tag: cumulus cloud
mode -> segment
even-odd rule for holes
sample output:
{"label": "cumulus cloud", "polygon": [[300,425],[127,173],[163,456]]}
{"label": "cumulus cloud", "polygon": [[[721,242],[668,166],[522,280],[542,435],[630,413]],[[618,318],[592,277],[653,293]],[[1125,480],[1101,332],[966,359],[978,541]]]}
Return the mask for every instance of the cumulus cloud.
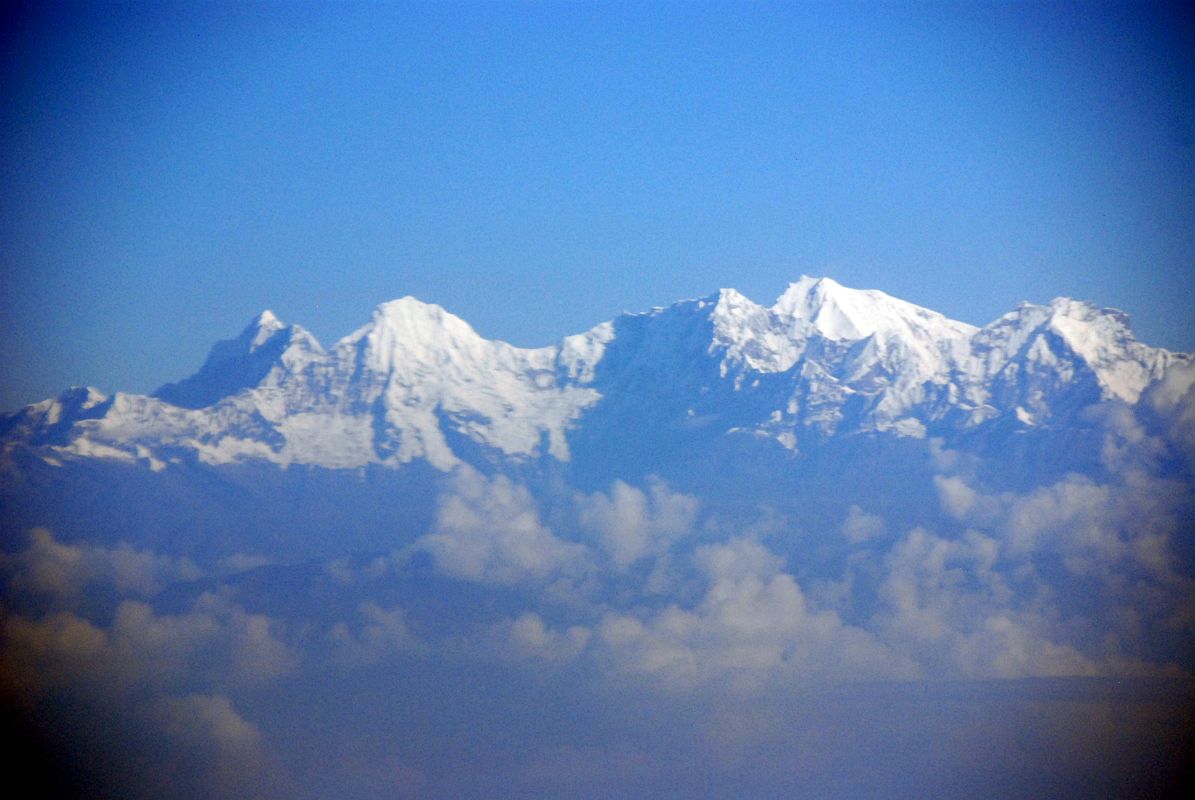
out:
{"label": "cumulus cloud", "polygon": [[1090,406],[1082,416],[1087,421],[1095,423],[1103,432],[1103,442],[1100,452],[1101,464],[1111,473],[1122,473],[1131,469],[1155,470],[1159,460],[1165,457],[1167,446],[1164,438],[1149,434],[1146,427],[1130,407],[1120,402],[1106,402]]}
{"label": "cumulus cloud", "polygon": [[346,558],[333,559],[324,564],[324,572],[335,581],[346,586],[375,580],[388,572],[394,565],[392,558],[385,556],[373,556],[365,564],[357,563],[352,559]]}
{"label": "cumulus cloud", "polygon": [[1163,378],[1150,387],[1143,398],[1148,406],[1160,417],[1165,426],[1166,440],[1190,463],[1195,460],[1195,362],[1173,363]]}
{"label": "cumulus cloud", "polygon": [[[25,549],[5,556],[9,606],[0,617],[0,696],[34,718],[44,703],[67,699],[91,727],[108,728],[126,738],[127,774],[118,775],[120,793],[151,797],[163,793],[232,798],[249,791],[265,796],[263,752],[258,731],[238,714],[227,694],[195,693],[188,688],[199,684],[228,687],[249,686],[292,672],[298,663],[294,650],[280,638],[281,625],[265,615],[247,612],[222,592],[201,593],[186,609],[173,614],[156,611],[145,598],[161,591],[167,579],[187,580],[197,572],[191,563],[121,546],[111,549],[63,544],[45,530],[35,531]],[[87,588],[118,599],[110,614],[94,613],[79,598]],[[141,757],[155,763],[151,772],[130,768]],[[175,771],[177,785],[158,782]]]}
{"label": "cumulus cloud", "polygon": [[42,616],[7,615],[2,622],[6,684],[34,694],[83,683],[105,694],[120,694],[141,686],[162,689],[183,685],[199,675],[221,683],[241,684],[264,681],[293,671],[298,656],[276,635],[278,624],[262,614],[251,614],[216,595],[206,594],[185,614],[159,614],[142,601],[126,600],[117,605],[110,624],[105,626],[66,610]]}
{"label": "cumulus cloud", "polygon": [[345,621],[337,621],[327,635],[335,647],[338,660],[347,665],[374,664],[403,653],[422,652],[425,648],[409,627],[406,611],[400,607],[385,608],[373,602],[365,601],[359,607],[360,624],[352,627]]}
{"label": "cumulus cloud", "polygon": [[[176,751],[185,753],[192,769],[197,765],[201,776],[190,775],[190,784],[216,797],[256,796],[262,793],[263,774],[266,770],[268,761],[259,730],[240,715],[226,695],[189,694],[162,697],[152,702],[144,716],[170,743]],[[164,792],[171,793],[172,780],[161,787]]]}
{"label": "cumulus cloud", "polygon": [[110,549],[84,543],[70,544],[59,541],[46,529],[38,528],[29,532],[28,547],[15,553],[0,555],[0,568],[7,576],[8,595],[37,595],[58,604],[69,604],[77,600],[88,587],[100,584],[110,586],[120,593],[146,597],[156,594],[171,582],[198,579],[203,572],[188,558],[175,558],[137,549],[124,543]]}
{"label": "cumulus cloud", "polygon": [[978,493],[967,485],[963,479],[955,476],[935,475],[934,481],[943,509],[951,516],[956,519],[965,519],[978,504]]}
{"label": "cumulus cloud", "polygon": [[842,533],[850,542],[858,544],[875,539],[884,533],[885,527],[882,517],[867,513],[857,505],[853,504],[849,507],[847,516],[842,525]]}
{"label": "cumulus cloud", "polygon": [[592,636],[592,630],[584,625],[550,625],[535,611],[527,611],[513,619],[505,620],[494,625],[481,640],[487,654],[518,662],[555,663],[568,663],[576,660],[584,651]]}
{"label": "cumulus cloud", "polygon": [[617,480],[608,494],[599,492],[581,498],[579,502],[580,524],[595,535],[614,566],[621,571],[645,556],[659,555],[678,539],[691,531],[699,509],[699,502],[691,496],[672,492],[659,480],[651,480],[646,492]]}
{"label": "cumulus cloud", "polygon": [[237,553],[221,559],[217,565],[217,573],[225,575],[230,575],[244,572],[271,564],[272,560],[264,556],[241,553]]}
{"label": "cumulus cloud", "polygon": [[579,576],[588,564],[588,553],[584,546],[557,538],[540,520],[537,507],[529,491],[503,476],[488,478],[469,467],[461,467],[455,472],[448,491],[441,496],[433,530],[419,539],[412,549],[431,554],[440,568],[449,575],[477,582],[508,586],[530,581],[545,582],[554,578]]}
{"label": "cumulus cloud", "polygon": [[844,625],[835,611],[812,608],[792,575],[782,571],[783,560],[754,539],[738,538],[724,544],[697,547],[692,563],[706,579],[706,590],[697,605],[687,608],[674,604],[652,614],[607,613],[597,631],[608,658],[622,672],[651,675],[669,688],[685,688],[713,680],[743,686],[756,685],[779,673],[821,679],[846,671],[858,677],[906,674],[909,666],[893,659],[866,631]]}
{"label": "cumulus cloud", "polygon": [[[1134,470],[1105,483],[1076,473],[1024,493],[981,493],[956,477],[935,477],[944,509],[962,521],[994,533],[1010,557],[1027,558],[1049,554],[1058,556],[1068,571],[1077,575],[1100,575],[1107,578],[1118,572],[1143,571],[1166,583],[1182,580],[1175,572],[1177,539],[1190,529],[1185,516],[1192,502],[1191,489],[1176,481],[1153,478]],[[964,509],[956,498],[965,495],[971,499]]]}
{"label": "cumulus cloud", "polygon": [[889,637],[899,628],[961,674],[1019,675],[1136,673],[1173,669],[1173,658],[1184,659],[1172,641],[1195,637],[1195,585],[1179,554],[1193,508],[1192,488],[1179,481],[1156,477],[1151,467],[1158,455],[1157,443],[1122,407],[1106,404],[1091,411],[1105,427],[1103,459],[1107,471],[1101,478],[1072,474],[1024,492],[985,492],[974,479],[942,474],[934,477],[943,512],[966,527],[964,533],[936,537],[924,530],[911,532],[886,558],[883,597],[889,605],[881,621]]}
{"label": "cumulus cloud", "polygon": [[[1087,474],[1070,473],[1018,491],[989,489],[982,476],[994,477],[972,456],[960,454],[930,441],[930,463],[939,471],[932,479],[941,512],[901,526],[855,507],[849,509],[841,531],[856,546],[838,562],[842,572],[814,572],[815,596],[823,609],[835,610],[928,676],[1001,678],[1035,676],[1164,674],[1194,670],[1189,643],[1195,638],[1195,580],[1189,540],[1195,507],[1194,488],[1180,477],[1166,477],[1177,441],[1166,430],[1182,420],[1192,382],[1184,378],[1156,384],[1148,398],[1159,418],[1148,422],[1141,411],[1112,401],[1089,407],[1082,415],[1100,441],[1098,465]],[[882,544],[872,533],[880,528],[905,532]]]}
{"label": "cumulus cloud", "polygon": [[[198,570],[188,561],[130,548],[59,542],[45,530],[32,534],[25,547],[0,556],[6,608],[0,619],[0,681],[6,695],[34,708],[44,697],[88,697],[156,737],[178,757],[195,758],[196,784],[226,795],[245,789],[239,778],[268,763],[272,733],[247,700],[328,672],[387,687],[367,698],[387,697],[395,674],[410,674],[439,687],[443,669],[475,672],[481,663],[497,685],[516,670],[520,681],[585,680],[591,697],[636,690],[672,712],[697,698],[720,697],[720,712],[702,718],[740,758],[758,741],[754,718],[739,712],[743,699],[762,708],[800,688],[863,680],[1152,675],[1191,670],[1189,644],[1195,634],[1195,586],[1179,555],[1192,510],[1191,487],[1152,474],[1161,456],[1149,426],[1110,405],[1097,412],[1106,432],[1102,473],[1067,475],[1018,492],[987,488],[973,462],[936,445],[932,484],[918,487],[931,506],[892,514],[877,497],[790,525],[777,513],[756,526],[710,511],[699,527],[699,502],[652,479],[640,487],[617,481],[602,493],[557,495],[549,528],[528,488],[463,467],[449,478],[429,530],[398,556],[357,555],[230,579],[227,572],[260,565],[251,558],[218,565],[219,582],[195,583]],[[549,754],[544,757],[519,778],[527,783],[565,781],[601,755],[580,742]],[[436,782],[417,752],[395,750],[393,766],[371,773],[378,786],[392,777],[414,794]],[[411,700],[398,689],[395,708]]]}
{"label": "cumulus cloud", "polygon": [[1040,614],[1031,602],[1028,608],[1019,608],[1014,602],[1014,592],[996,566],[1000,548],[995,540],[970,529],[957,539],[944,539],[919,528],[909,532],[884,559],[885,575],[879,589],[881,605],[871,625],[891,648],[917,660],[925,675],[1010,678],[1031,675],[1089,675],[1098,672],[1094,664],[1074,648],[1051,641],[1047,616]]}
{"label": "cumulus cloud", "polygon": [[1115,502],[1112,487],[1098,484],[1081,476],[1069,476],[1063,480],[1024,495],[1009,495],[1005,497],[1005,516],[1000,525],[1006,533],[1009,547],[1014,553],[1027,554],[1049,548],[1063,551],[1065,565],[1071,572],[1084,573],[1113,566],[1127,554],[1127,541],[1121,539],[1122,528],[1117,515],[1109,516]]}
{"label": "cumulus cloud", "polygon": [[[798,574],[744,525],[715,531],[725,538],[696,545],[697,501],[655,481],[640,489],[618,481],[606,492],[575,496],[576,525],[596,542],[596,553],[557,537],[542,524],[529,491],[506,480],[463,471],[442,501],[434,532],[418,542],[448,574],[485,584],[538,586],[540,601],[562,608],[544,587],[551,578],[585,572],[603,589],[589,595],[584,615],[548,624],[535,606],[478,634],[483,649],[508,659],[556,663],[594,658],[614,675],[645,677],[672,690],[707,685],[758,686],[781,677],[820,680],[921,676],[975,678],[1158,673],[1173,669],[1173,642],[1195,632],[1195,586],[1177,570],[1174,549],[1187,493],[1182,486],[1146,477],[1142,459],[1125,450],[1115,463],[1137,465],[1104,482],[1075,474],[1023,493],[985,491],[971,469],[975,465],[938,446],[934,462],[966,471],[932,477],[944,516],[930,515],[944,530],[899,526],[857,505],[849,506],[839,529],[850,550]],[[1111,410],[1105,410],[1131,448],[1151,448],[1149,438]],[[768,529],[769,541],[782,541],[787,525]],[[805,574],[816,591],[808,593],[796,575]],[[537,542],[538,557],[527,554],[531,542]]]}

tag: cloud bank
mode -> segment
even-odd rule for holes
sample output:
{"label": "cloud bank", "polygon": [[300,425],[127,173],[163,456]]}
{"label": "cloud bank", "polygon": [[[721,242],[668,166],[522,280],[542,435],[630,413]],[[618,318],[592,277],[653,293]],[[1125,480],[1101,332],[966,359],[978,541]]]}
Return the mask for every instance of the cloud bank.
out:
{"label": "cloud bank", "polygon": [[[106,547],[36,529],[1,554],[0,685],[5,706],[52,753],[102,752],[119,769],[82,774],[126,796],[266,797],[484,796],[498,775],[511,796],[599,796],[595,786],[617,786],[630,795],[733,793],[755,784],[761,796],[849,796],[870,792],[910,797],[935,786],[947,794],[1004,786],[997,794],[1064,791],[1093,782],[1122,795],[1147,743],[1162,765],[1153,788],[1181,778],[1181,736],[1190,724],[1195,606],[1190,549],[1192,490],[1182,480],[1159,478],[1158,461],[1173,456],[1137,418],[1111,406],[1095,410],[1104,437],[1099,474],[1070,474],[1023,491],[990,488],[976,460],[929,442],[934,507],[903,514],[861,498],[827,523],[766,507],[733,517],[655,478],[583,493],[559,487],[546,497],[508,477],[461,467],[444,481],[429,528],[394,551],[283,565],[236,553],[210,564],[122,544]],[[1003,763],[1009,773],[992,785],[961,763]],[[1014,782],[1011,754],[1038,765],[1037,779]],[[912,726],[934,743],[941,760],[904,741]],[[1061,753],[1056,769],[1037,762],[1037,747]],[[1129,753],[1121,769],[1107,767],[1112,752]],[[1034,752],[1007,742],[1015,727]],[[87,731],[112,730],[107,746]]]}

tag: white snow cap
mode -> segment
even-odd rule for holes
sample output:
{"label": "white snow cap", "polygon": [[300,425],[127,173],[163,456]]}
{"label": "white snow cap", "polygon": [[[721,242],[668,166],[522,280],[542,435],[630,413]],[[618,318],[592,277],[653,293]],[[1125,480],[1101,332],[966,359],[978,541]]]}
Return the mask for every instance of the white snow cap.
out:
{"label": "white snow cap", "polygon": [[259,314],[250,325],[250,329],[256,328],[256,332],[250,343],[250,351],[254,350],[266,342],[275,334],[286,327],[271,310],[266,309]]}
{"label": "white snow cap", "polygon": [[915,331],[929,333],[946,338],[967,337],[977,330],[974,326],[950,319],[941,314],[893,297],[881,291],[850,289],[829,278],[814,278],[803,275],[798,281],[791,284],[771,308],[778,315],[808,322],[821,335],[834,340],[860,340],[877,333],[892,334]]}
{"label": "white snow cap", "polygon": [[265,309],[255,318],[254,323],[259,327],[271,327],[276,328],[285,327],[279,319],[270,309]]}

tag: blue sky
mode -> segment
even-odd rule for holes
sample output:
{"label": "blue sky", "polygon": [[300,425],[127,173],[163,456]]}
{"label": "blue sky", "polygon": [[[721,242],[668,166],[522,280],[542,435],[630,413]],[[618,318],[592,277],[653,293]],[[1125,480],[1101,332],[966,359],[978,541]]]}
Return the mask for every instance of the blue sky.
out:
{"label": "blue sky", "polygon": [[1020,302],[1069,295],[1128,310],[1143,341],[1195,351],[1195,18],[1179,5],[617,4],[37,4],[6,9],[0,46],[0,232],[1,408],[12,409],[79,383],[141,393],[195,371],[213,341],[233,335],[265,306],[328,343],[366,322],[375,304],[406,294],[441,303],[487,335],[527,346],[546,344],[627,310],[639,310],[730,286],[768,304],[803,272],[884,291],[980,325]]}

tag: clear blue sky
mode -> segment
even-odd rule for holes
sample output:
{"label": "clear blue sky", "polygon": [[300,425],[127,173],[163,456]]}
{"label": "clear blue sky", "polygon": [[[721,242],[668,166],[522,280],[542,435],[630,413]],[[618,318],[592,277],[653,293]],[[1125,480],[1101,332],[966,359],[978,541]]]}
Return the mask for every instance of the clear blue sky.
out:
{"label": "clear blue sky", "polygon": [[6,5],[0,50],[1,409],[12,409],[79,383],[141,393],[195,371],[213,341],[235,335],[262,307],[309,328],[326,344],[366,322],[375,304],[406,294],[441,303],[487,335],[527,346],[546,344],[626,310],[640,310],[730,285],[767,304],[801,273],[832,276],[849,286],[876,288],[981,325],[1019,302],[1070,295],[1129,310],[1141,339],[1153,344],[1195,351],[1195,19],[1181,5],[891,5],[710,3],[54,4]]}

